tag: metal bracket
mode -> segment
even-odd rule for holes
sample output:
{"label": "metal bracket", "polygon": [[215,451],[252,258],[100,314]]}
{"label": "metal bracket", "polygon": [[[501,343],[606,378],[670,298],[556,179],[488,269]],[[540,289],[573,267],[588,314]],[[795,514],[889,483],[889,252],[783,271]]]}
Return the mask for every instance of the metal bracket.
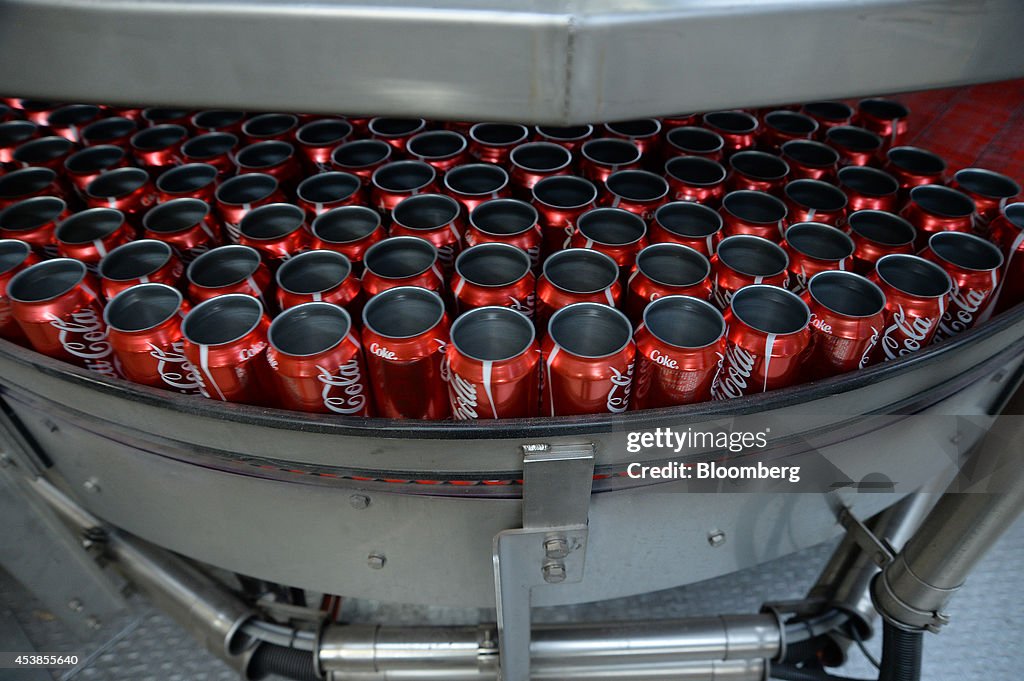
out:
{"label": "metal bracket", "polygon": [[584,576],[590,498],[594,471],[594,444],[580,445],[559,445],[533,444],[524,446],[523,528],[503,531],[495,537],[493,545],[493,563],[496,597],[500,663],[498,681],[530,681],[531,611],[534,588],[558,588],[559,584],[581,582]]}
{"label": "metal bracket", "polygon": [[870,529],[861,521],[853,515],[849,508],[844,506],[839,512],[839,522],[845,528],[852,539],[879,568],[883,568],[894,560],[896,553],[895,549],[885,540],[874,535]]}

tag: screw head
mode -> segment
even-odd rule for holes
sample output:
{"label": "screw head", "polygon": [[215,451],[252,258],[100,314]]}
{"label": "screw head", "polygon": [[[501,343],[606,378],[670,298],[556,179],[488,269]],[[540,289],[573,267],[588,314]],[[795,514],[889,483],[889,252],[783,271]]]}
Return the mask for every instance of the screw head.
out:
{"label": "screw head", "polygon": [[370,554],[369,555],[367,561],[368,566],[372,569],[379,570],[385,566],[386,560],[386,555],[375,552]]}
{"label": "screw head", "polygon": [[720,530],[714,530],[708,534],[708,544],[713,547],[718,547],[724,544],[726,540],[726,536],[724,532]]}
{"label": "screw head", "polygon": [[102,625],[100,620],[95,616],[90,616],[86,618],[85,623],[87,627],[93,630],[97,630],[101,628]]}
{"label": "screw head", "polygon": [[544,542],[544,546],[546,557],[552,559],[563,559],[569,555],[569,546],[566,538],[561,536],[548,538]]}
{"label": "screw head", "polygon": [[370,498],[364,495],[354,494],[349,497],[350,506],[356,509],[361,510],[367,508],[371,502]]}
{"label": "screw head", "polygon": [[84,606],[81,600],[77,598],[74,598],[69,601],[67,605],[70,610],[74,612],[80,612],[83,610]]}
{"label": "screw head", "polygon": [[87,491],[91,493],[99,493],[101,489],[99,482],[95,477],[92,477],[83,482],[83,488]]}
{"label": "screw head", "polygon": [[564,582],[566,578],[566,571],[564,563],[558,562],[550,562],[543,566],[542,571],[545,582],[555,584]]}

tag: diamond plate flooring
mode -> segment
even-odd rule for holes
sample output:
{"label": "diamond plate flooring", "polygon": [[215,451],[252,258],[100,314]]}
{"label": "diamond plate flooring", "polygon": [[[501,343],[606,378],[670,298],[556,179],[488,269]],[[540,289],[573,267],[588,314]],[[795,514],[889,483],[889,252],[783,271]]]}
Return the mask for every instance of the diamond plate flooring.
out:
{"label": "diamond plate flooring", "polygon": [[[235,672],[201,648],[179,626],[141,600],[136,613],[84,641],[78,638],[52,613],[0,569],[0,617],[13,617],[39,651],[75,651],[89,655],[77,668],[52,673],[56,681],[230,681],[238,678]],[[1024,593],[1020,581],[1024,559],[1024,520],[1018,521],[975,570],[962,592],[955,597],[949,609],[953,622],[939,635],[926,637],[924,677],[927,681],[1017,681],[1024,671]],[[814,547],[757,567],[686,587],[580,606],[537,609],[535,621],[552,622],[661,618],[722,613],[754,613],[763,601],[799,597],[806,591],[829,556],[832,544]],[[342,612],[347,621],[393,623],[472,623],[492,613],[417,606],[401,606],[346,598]],[[841,672],[852,677],[877,678],[874,670],[855,647]],[[0,670],[1,681],[17,681],[31,677],[11,670]],[[878,636],[867,645],[877,657],[881,643]]]}

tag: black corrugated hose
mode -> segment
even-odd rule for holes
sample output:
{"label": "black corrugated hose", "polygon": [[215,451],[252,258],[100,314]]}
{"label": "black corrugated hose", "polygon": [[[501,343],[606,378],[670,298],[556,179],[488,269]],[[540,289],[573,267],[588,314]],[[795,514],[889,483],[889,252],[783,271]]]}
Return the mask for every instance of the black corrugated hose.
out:
{"label": "black corrugated hose", "polygon": [[318,681],[313,665],[314,659],[313,652],[306,650],[300,650],[264,642],[260,644],[254,652],[247,668],[248,675],[254,679],[260,679],[272,674],[281,676],[298,681]]}
{"label": "black corrugated hose", "polygon": [[[883,647],[879,681],[920,681],[923,643],[923,633],[918,631],[906,631],[895,626],[886,621],[883,626]],[[864,681],[830,674],[822,668],[809,666],[803,668],[788,664],[772,665],[771,677],[785,681]]]}

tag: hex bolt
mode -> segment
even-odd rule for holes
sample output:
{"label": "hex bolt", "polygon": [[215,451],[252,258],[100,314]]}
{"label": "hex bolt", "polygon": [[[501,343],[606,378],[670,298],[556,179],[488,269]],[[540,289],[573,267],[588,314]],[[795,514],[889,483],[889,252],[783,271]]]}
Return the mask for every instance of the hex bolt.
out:
{"label": "hex bolt", "polygon": [[85,623],[87,627],[93,630],[97,630],[101,628],[102,625],[100,620],[95,616],[90,616],[86,618]]}
{"label": "hex bolt", "polygon": [[91,493],[100,493],[101,489],[98,479],[94,477],[90,477],[82,484],[85,490]]}
{"label": "hex bolt", "polygon": [[720,530],[715,530],[710,532],[707,537],[709,545],[713,547],[718,547],[724,544],[726,540],[726,536],[724,532]]}
{"label": "hex bolt", "polygon": [[370,568],[376,570],[380,570],[385,566],[386,560],[386,555],[377,552],[369,554],[367,563]]}
{"label": "hex bolt", "polygon": [[72,598],[67,605],[70,610],[74,612],[80,612],[83,610],[84,606],[81,600],[77,598]]}
{"label": "hex bolt", "polygon": [[371,501],[368,496],[358,494],[354,494],[349,497],[349,502],[352,508],[359,510],[365,509],[370,505]]}
{"label": "hex bolt", "polygon": [[566,578],[566,571],[564,563],[560,562],[548,562],[543,566],[542,571],[545,582],[553,584],[564,582]]}
{"label": "hex bolt", "polygon": [[564,536],[557,536],[546,539],[544,543],[545,554],[548,559],[563,559],[569,555],[569,548],[567,540]]}

